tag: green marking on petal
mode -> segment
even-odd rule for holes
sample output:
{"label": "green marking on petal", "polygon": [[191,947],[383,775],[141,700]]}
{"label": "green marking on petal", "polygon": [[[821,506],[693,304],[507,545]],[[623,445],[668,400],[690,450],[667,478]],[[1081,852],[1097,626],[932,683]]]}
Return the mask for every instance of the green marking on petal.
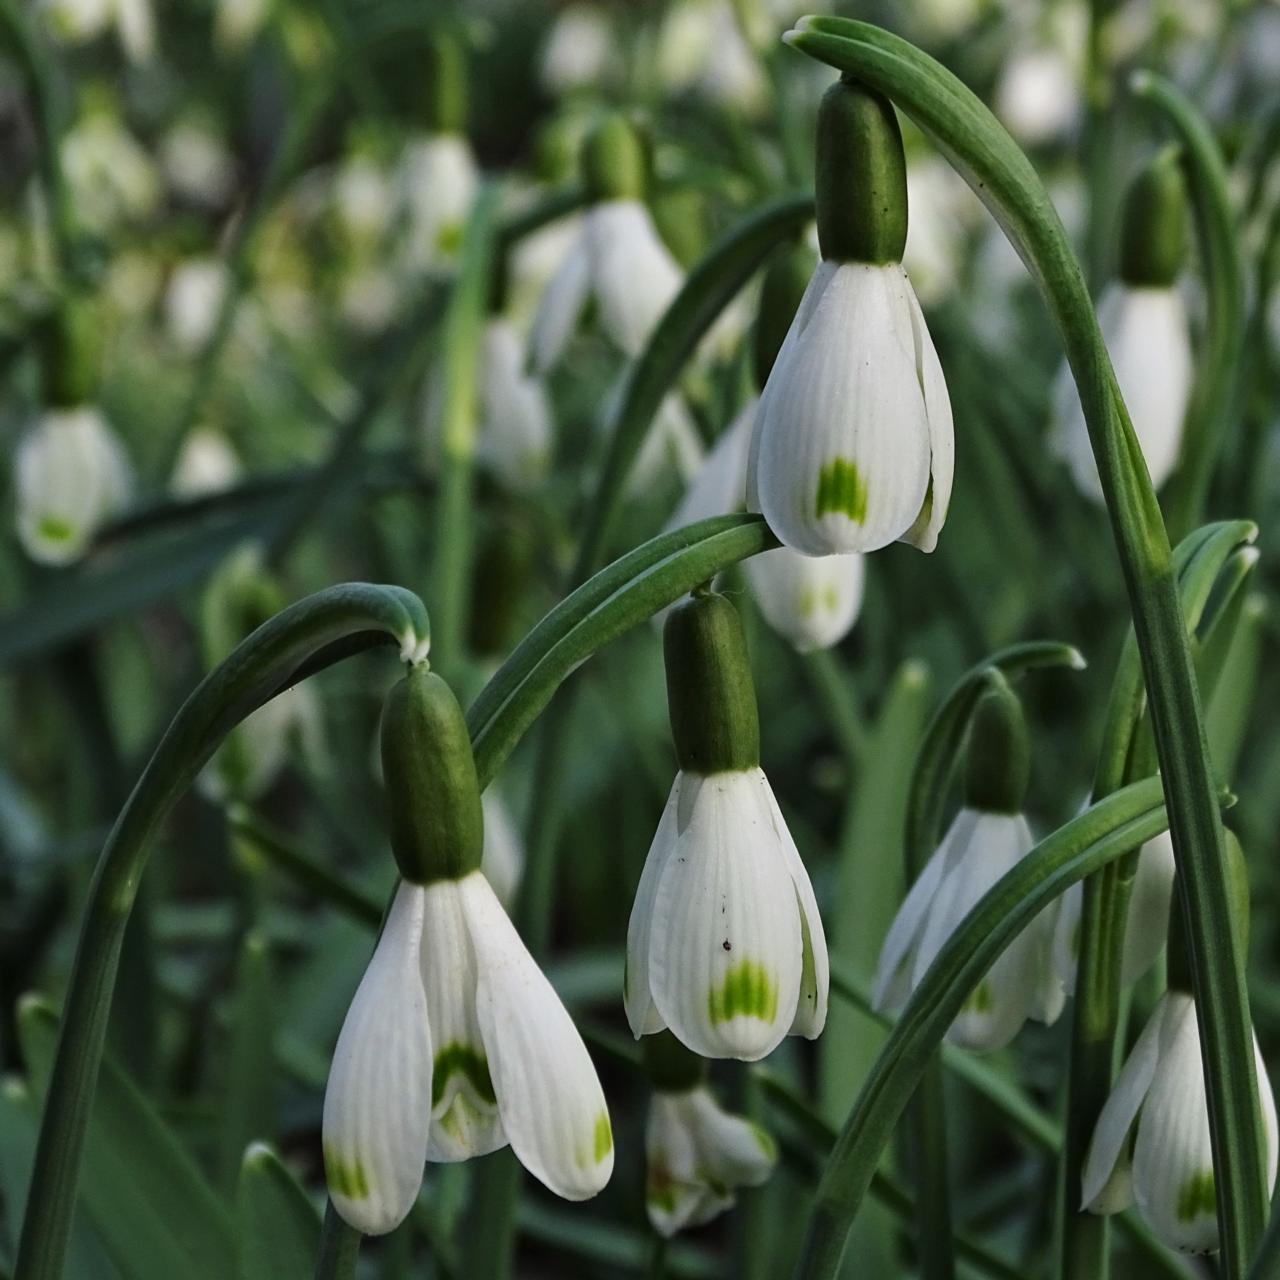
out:
{"label": "green marking on petal", "polygon": [[772,1162],[777,1160],[777,1145],[771,1134],[760,1125],[748,1119],[747,1123],[753,1136],[766,1159]]}
{"label": "green marking on petal", "polygon": [[331,1147],[327,1146],[324,1149],[324,1162],[327,1182],[332,1191],[349,1200],[361,1200],[368,1197],[370,1190],[368,1178],[362,1162],[356,1156],[347,1161]]}
{"label": "green marking on petal", "polygon": [[437,237],[437,250],[441,253],[447,255],[454,255],[460,250],[463,240],[464,226],[460,223],[453,223],[442,226]]}
{"label": "green marking on petal", "polygon": [[613,1143],[610,1120],[608,1114],[602,1110],[598,1115],[595,1122],[593,1138],[594,1148],[594,1163],[599,1163],[613,1150]]}
{"label": "green marking on petal", "polygon": [[660,1159],[651,1160],[646,1181],[646,1203],[662,1213],[673,1213],[677,1205],[677,1185],[664,1160]]}
{"label": "green marking on petal", "polygon": [[463,1075],[480,1098],[491,1105],[497,1102],[485,1056],[470,1045],[463,1042],[456,1041],[449,1044],[436,1054],[433,1066],[432,1089],[432,1105],[434,1109],[441,1102],[450,1079],[455,1074]]}
{"label": "green marking on petal", "polygon": [[37,531],[40,537],[48,542],[63,543],[72,541],[76,534],[75,528],[71,522],[64,518],[51,515],[45,515],[40,518],[37,524]]}
{"label": "green marking on petal", "polygon": [[743,959],[728,970],[721,985],[708,992],[708,1015],[713,1026],[737,1017],[751,1017],[767,1023],[775,1021],[777,1013],[778,998],[776,982],[763,965],[750,959]]}
{"label": "green marking on petal", "polygon": [[867,488],[856,463],[852,459],[836,457],[820,469],[816,496],[815,513],[818,517],[831,513],[842,514],[852,521],[859,523],[865,520],[867,505]]}
{"label": "green marking on petal", "polygon": [[1216,1213],[1216,1198],[1214,1174],[1212,1169],[1196,1171],[1179,1189],[1175,1210],[1176,1216],[1179,1222],[1188,1223],[1203,1215],[1211,1215]]}
{"label": "green marking on petal", "polygon": [[989,1014],[994,1009],[994,996],[989,979],[983,979],[973,991],[964,1006],[964,1011],[982,1014]]}

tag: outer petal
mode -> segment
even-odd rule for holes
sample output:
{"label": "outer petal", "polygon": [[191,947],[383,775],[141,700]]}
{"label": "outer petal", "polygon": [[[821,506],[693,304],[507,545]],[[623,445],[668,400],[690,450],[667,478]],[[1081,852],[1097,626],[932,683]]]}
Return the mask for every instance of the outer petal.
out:
{"label": "outer petal", "polygon": [[762,1185],[769,1178],[777,1161],[777,1148],[771,1136],[758,1126],[723,1109],[708,1090],[700,1087],[688,1093],[685,1119],[701,1157],[701,1167],[718,1183],[726,1187]]}
{"label": "outer petal", "polygon": [[484,829],[484,843],[481,868],[503,907],[509,911],[514,902],[522,875],[526,857],[523,841],[507,807],[497,792],[492,787],[482,794]]}
{"label": "outer petal", "polygon": [[901,539],[925,552],[933,551],[949,508],[954,474],[954,428],[952,411],[944,374],[917,298],[909,280],[904,276],[903,281],[909,307],[916,364],[928,420],[931,457],[930,466],[930,486],[923,506],[914,524]]}
{"label": "outer petal", "polygon": [[1130,895],[1123,950],[1121,983],[1126,986],[1136,982],[1153,964],[1163,948],[1168,929],[1175,873],[1174,857],[1171,836],[1166,832],[1143,844]]}
{"label": "outer petal", "polygon": [[459,883],[479,970],[476,1009],[503,1123],[514,1152],[528,1170],[555,1193],[569,1200],[587,1199],[599,1192],[608,1180],[614,1163],[612,1132],[604,1096],[589,1055],[573,1023],[543,972],[532,959],[482,874],[477,871]]}
{"label": "outer petal", "polygon": [[843,264],[836,268],[805,324],[799,316],[776,361],[763,397],[757,426],[755,480],[760,509],[781,541],[799,551],[815,555],[874,550],[902,536],[918,518],[925,500],[930,474],[929,422],[916,363],[902,267]]}
{"label": "outer petal", "polygon": [[768,1054],[786,1035],[796,1014],[802,976],[803,946],[800,913],[790,908],[796,896],[786,854],[770,808],[767,780],[759,769],[705,776],[683,773],[677,811],[677,841],[660,877],[654,902],[649,974],[653,1000],[668,1027],[687,1046],[703,1056],[756,1060]]}
{"label": "outer petal", "polygon": [[1277,1115],[1274,1097],[1269,1078],[1255,1034],[1254,1039],[1255,1071],[1258,1087],[1259,1099],[1266,1141],[1266,1162],[1269,1193],[1274,1190],[1277,1173],[1277,1160],[1280,1149],[1278,1142]]}
{"label": "outer petal", "polygon": [[1082,1207],[1098,1213],[1114,1213],[1127,1206],[1132,1200],[1129,1148],[1131,1130],[1151,1086],[1159,1060],[1160,1033],[1166,1014],[1169,997],[1165,996],[1158,1004],[1125,1063],[1097,1120],[1082,1170]]}
{"label": "outer petal", "polygon": [[441,881],[426,888],[422,933],[421,968],[434,1049],[428,1158],[433,1161],[459,1161],[500,1148],[506,1144],[483,1036],[476,1012],[477,959],[466,917],[466,907],[460,881]]}
{"label": "outer petal", "polygon": [[1165,1015],[1160,1027],[1159,1062],[1140,1117],[1134,1151],[1133,1193],[1145,1220],[1164,1243],[1185,1252],[1207,1252],[1218,1248],[1218,1231],[1211,1144],[1198,1029],[1194,1003],[1190,995],[1175,992],[1165,995]]}
{"label": "outer petal", "polygon": [[960,809],[940,844],[909,891],[891,925],[881,949],[872,990],[873,1005],[881,1011],[902,1008],[911,992],[915,949],[923,932],[927,917],[949,864],[952,848],[966,848],[978,817],[974,810]]}
{"label": "outer petal", "polygon": [[552,278],[538,305],[532,324],[529,341],[529,357],[534,373],[544,377],[560,359],[579,320],[586,302],[590,285],[590,263],[585,243],[585,229],[580,227],[579,232]]}
{"label": "outer petal", "polygon": [[666,527],[673,529],[710,517],[734,513],[743,509],[745,498],[746,465],[759,401],[755,397],[746,403],[722,434],[704,461]]}
{"label": "outer petal", "polygon": [[[670,468],[686,483],[698,472],[704,460],[704,449],[691,413],[679,394],[673,391],[664,397],[633,465],[627,484],[627,495],[641,493]],[[620,379],[611,395],[620,397],[624,386]]]}
{"label": "outer petal", "polygon": [[755,556],[745,562],[747,576],[758,604],[767,622],[800,652],[829,648],[839,642],[851,629],[861,608],[865,578],[864,556],[856,554],[815,557],[802,555],[785,546]]}
{"label": "outer petal", "polygon": [[434,134],[424,136],[410,143],[405,149],[398,178],[409,215],[407,254],[411,267],[431,268],[456,256],[467,217],[479,183],[474,157],[466,139],[457,134]]}
{"label": "outer petal", "polygon": [[419,966],[419,952],[425,897],[422,888],[405,883],[398,889],[375,952],[348,1011],[335,1050],[324,1101],[323,1140],[327,1182],[335,1206],[348,1223],[366,1235],[389,1232],[405,1218],[416,1199],[421,1184],[428,1137],[432,1075],[432,1042]]}
{"label": "outer petal", "polygon": [[627,356],[634,358],[641,353],[659,319],[682,286],[683,273],[659,237],[647,208],[634,200],[619,200],[601,203],[587,213],[586,240],[591,267],[592,290],[599,304],[601,326],[609,337]]}
{"label": "outer petal", "polygon": [[816,1039],[824,1028],[827,1014],[829,991],[829,957],[823,924],[809,876],[770,786],[766,780],[767,797],[775,828],[781,842],[788,869],[791,876],[800,917],[802,936],[802,974],[796,1012],[789,1033],[801,1035],[808,1039]]}
{"label": "outer petal", "polygon": [[649,980],[654,908],[659,878],[674,850],[678,833],[677,812],[683,775],[677,773],[644,865],[629,921],[624,986],[624,1004],[629,1023],[635,1038],[663,1030],[666,1025],[653,1002]]}

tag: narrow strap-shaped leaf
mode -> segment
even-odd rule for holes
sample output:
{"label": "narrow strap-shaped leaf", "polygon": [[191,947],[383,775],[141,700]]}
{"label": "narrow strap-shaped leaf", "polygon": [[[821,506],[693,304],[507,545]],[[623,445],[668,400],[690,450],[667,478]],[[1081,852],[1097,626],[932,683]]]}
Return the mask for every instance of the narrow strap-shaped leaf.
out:
{"label": "narrow strap-shaped leaf", "polygon": [[240,1169],[237,1196],[237,1246],[238,1280],[306,1280],[311,1275],[320,1237],[321,1220],[306,1192],[270,1147],[256,1142],[245,1151]]}

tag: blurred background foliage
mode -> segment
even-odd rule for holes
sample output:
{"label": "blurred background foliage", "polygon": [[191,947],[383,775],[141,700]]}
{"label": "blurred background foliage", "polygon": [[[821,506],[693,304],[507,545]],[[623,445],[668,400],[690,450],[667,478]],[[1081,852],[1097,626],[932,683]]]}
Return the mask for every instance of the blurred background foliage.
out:
{"label": "blurred background foliage", "polygon": [[[0,1271],[11,1261],[50,1031],[47,1011],[17,1012],[24,992],[61,992],[87,883],[105,832],[171,714],[206,669],[277,605],[341,579],[399,582],[433,602],[436,467],[430,429],[435,359],[453,268],[415,263],[405,246],[430,37],[447,29],[467,48],[470,142],[509,219],[574,183],[574,140],[604,106],[631,111],[652,145],[657,225],[684,268],[752,208],[810,184],[813,117],[829,75],[775,41],[801,7],[777,3],[400,3],[395,0],[156,0],[149,48],[122,45],[110,20],[72,40],[59,2],[30,7],[7,0],[0,58],[0,440],[6,461],[41,407],[39,323],[69,278],[93,299],[100,352],[96,401],[124,444],[135,474],[131,498],[73,567],[33,565],[7,523],[0,544]],[[318,1128],[327,1061],[392,879],[374,751],[380,700],[396,669],[391,657],[360,656],[288,696],[279,724],[246,731],[165,830],[130,931],[69,1273],[78,1278],[287,1273],[234,1254],[252,1214],[313,1247],[317,1219],[283,1168],[250,1141],[270,1142],[314,1203],[322,1196]],[[726,587],[747,613],[761,709],[764,764],[811,871],[835,956],[865,981],[902,892],[902,809],[913,756],[928,716],[958,675],[996,648],[1030,637],[1075,643],[1091,666],[1024,680],[1033,729],[1032,821],[1043,833],[1072,815],[1086,795],[1127,613],[1106,521],[1044,447],[1058,343],[1024,272],[988,215],[923,139],[907,130],[913,204],[907,256],[951,389],[958,443],[953,511],[935,556],[895,544],[872,559],[859,623],[835,651],[798,655],[760,620],[737,573]],[[1257,520],[1263,557],[1210,718],[1217,761],[1241,799],[1232,816],[1255,877],[1252,984],[1257,1029],[1273,1074],[1280,1055],[1280,737],[1275,734],[1280,471],[1274,291],[1280,9],[1272,3],[938,0],[907,6],[869,1],[837,7],[913,38],[974,87],[1030,149],[1097,285],[1113,270],[1119,198],[1135,165],[1165,139],[1119,87],[1129,66],[1161,69],[1204,108],[1230,161],[1250,272],[1248,347],[1208,514]],[[647,1093],[621,1017],[622,945],[631,898],[674,768],[657,631],[641,626],[581,670],[555,806],[561,860],[549,970],[589,1038],[612,1105],[619,1157],[613,1183],[592,1205],[567,1207],[528,1187],[519,1216],[521,1273],[608,1275],[650,1266],[641,1136]],[[603,450],[599,411],[622,360],[588,325],[549,382],[558,426],[549,474],[517,490],[483,465],[476,476],[468,651],[436,655],[467,699],[564,587]],[[954,1080],[950,1097],[957,1222],[1028,1276],[1052,1223],[1053,1166]],[[789,1265],[821,1146],[762,1093],[758,1072],[720,1064],[716,1079],[782,1138],[783,1168],[738,1211],[668,1251],[671,1274],[773,1276]],[[883,1032],[849,1004],[837,1002],[817,1050],[787,1041],[766,1069],[810,1097],[829,1124],[844,1117]],[[364,1252],[369,1275],[458,1274],[458,1230],[477,1166],[433,1168],[411,1222]],[[716,437],[748,390],[750,302],[684,377],[682,391],[704,445]],[[23,28],[35,52],[73,215],[73,253],[59,267],[29,70],[13,36]],[[1054,1115],[1070,1021],[1031,1030],[995,1062]],[[661,530],[682,490],[678,473],[662,467],[629,493],[610,556]],[[910,1274],[910,1228],[881,1203],[859,1220],[856,1248],[868,1275]],[[174,488],[174,467],[195,430],[215,434],[235,459],[216,479]],[[530,814],[535,731],[495,783],[518,832]],[[717,67],[715,26],[728,18],[748,69]]]}

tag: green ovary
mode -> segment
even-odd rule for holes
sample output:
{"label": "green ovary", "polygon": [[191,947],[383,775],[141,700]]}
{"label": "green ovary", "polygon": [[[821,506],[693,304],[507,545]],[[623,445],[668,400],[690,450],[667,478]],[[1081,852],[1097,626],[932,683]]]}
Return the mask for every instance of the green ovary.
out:
{"label": "green ovary", "polygon": [[462,1074],[478,1098],[492,1106],[497,1102],[486,1060],[482,1052],[463,1042],[453,1041],[438,1052],[434,1058],[432,1081],[432,1105],[434,1110],[444,1098],[450,1080],[454,1074]]}
{"label": "green ovary", "polygon": [[867,505],[867,488],[856,463],[852,459],[836,457],[822,467],[819,473],[815,505],[815,513],[818,518],[828,514],[841,514],[859,524],[865,520]]}
{"label": "green ovary", "polygon": [[324,1152],[324,1162],[327,1182],[334,1193],[351,1200],[361,1200],[367,1198],[370,1190],[368,1178],[362,1163],[357,1157],[345,1161],[332,1147],[325,1147]]}
{"label": "green ovary", "polygon": [[1216,1200],[1214,1174],[1211,1169],[1196,1172],[1180,1187],[1175,1212],[1179,1222],[1188,1223],[1203,1215],[1210,1215],[1216,1213]]}
{"label": "green ovary", "polygon": [[767,1023],[776,1019],[778,998],[776,983],[764,966],[750,959],[744,959],[729,969],[720,985],[708,993],[708,1015],[713,1025],[729,1021],[738,1017],[751,1017]]}

